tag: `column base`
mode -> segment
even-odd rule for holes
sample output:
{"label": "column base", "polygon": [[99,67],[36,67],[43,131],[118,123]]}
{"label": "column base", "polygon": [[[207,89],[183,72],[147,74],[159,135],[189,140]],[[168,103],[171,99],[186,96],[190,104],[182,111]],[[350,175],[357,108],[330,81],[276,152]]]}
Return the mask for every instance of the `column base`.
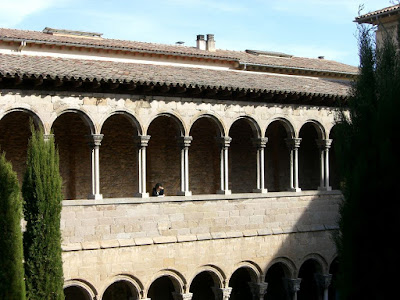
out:
{"label": "column base", "polygon": [[332,187],[330,186],[326,187],[318,187],[318,190],[321,191],[331,191],[332,189]]}
{"label": "column base", "polygon": [[268,190],[266,189],[253,189],[253,193],[263,193],[263,194],[268,192]]}
{"label": "column base", "polygon": [[149,197],[149,193],[137,193],[133,196],[135,197],[140,198],[148,198]]}
{"label": "column base", "polygon": [[216,193],[218,194],[231,195],[232,194],[231,190],[218,190]]}
{"label": "column base", "polygon": [[179,196],[192,196],[192,192],[190,191],[178,191],[177,194]]}
{"label": "column base", "polygon": [[296,192],[301,192],[301,188],[290,188],[289,191]]}
{"label": "column base", "polygon": [[90,194],[89,196],[88,194],[88,199],[100,200],[104,199],[103,198],[102,194]]}

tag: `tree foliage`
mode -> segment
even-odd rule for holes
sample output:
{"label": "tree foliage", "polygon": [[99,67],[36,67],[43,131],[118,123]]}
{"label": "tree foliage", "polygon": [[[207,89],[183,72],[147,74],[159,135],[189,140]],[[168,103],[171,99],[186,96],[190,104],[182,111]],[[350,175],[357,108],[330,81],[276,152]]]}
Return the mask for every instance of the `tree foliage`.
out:
{"label": "tree foliage", "polygon": [[22,209],[22,202],[19,185],[16,173],[12,169],[11,163],[6,160],[4,153],[0,153],[0,299],[18,300],[25,299],[25,288],[23,262],[22,233],[21,229]]}
{"label": "tree foliage", "polygon": [[59,162],[58,153],[55,147],[52,136],[49,141],[44,141],[42,129],[37,131],[31,125],[32,136],[29,142],[27,158],[27,169],[25,174],[22,188],[22,192],[24,200],[23,210],[25,219],[27,223],[24,235],[24,249],[26,282],[27,294],[29,299],[64,299],[63,288],[63,276],[61,252],[61,240],[60,223],[62,192],[62,181],[59,172]]}
{"label": "tree foliage", "polygon": [[394,243],[398,235],[399,224],[397,187],[399,186],[398,175],[400,164],[396,138],[400,128],[398,115],[400,111],[400,59],[397,42],[390,31],[376,48],[373,30],[360,24],[359,33],[360,74],[354,85],[346,109],[341,111],[337,128],[336,148],[343,182],[344,199],[340,210],[339,233],[336,239],[340,265],[339,287],[341,299],[392,299],[392,289],[395,285],[396,278],[392,264],[397,261]]}

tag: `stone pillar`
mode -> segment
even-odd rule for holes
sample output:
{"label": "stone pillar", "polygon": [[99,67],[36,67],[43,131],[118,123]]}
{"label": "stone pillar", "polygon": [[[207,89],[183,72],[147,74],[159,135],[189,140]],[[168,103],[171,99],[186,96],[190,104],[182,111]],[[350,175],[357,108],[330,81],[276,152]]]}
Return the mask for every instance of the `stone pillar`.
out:
{"label": "stone pillar", "polygon": [[221,150],[220,155],[220,175],[221,185],[220,183],[221,189],[216,193],[221,194],[231,194],[231,190],[229,190],[228,169],[228,151],[232,138],[228,137],[223,137],[219,138],[219,142]]}
{"label": "stone pillar", "polygon": [[178,195],[191,196],[192,194],[190,190],[189,192],[189,160],[188,153],[191,142],[193,140],[192,136],[183,136],[178,138],[178,142],[181,149],[181,189],[178,193]]}
{"label": "stone pillar", "polygon": [[253,282],[249,282],[250,289],[253,297],[252,299],[255,300],[264,300],[264,297],[267,292],[268,283],[266,282],[257,283]]}
{"label": "stone pillar", "polygon": [[265,181],[264,176],[265,172],[264,153],[264,149],[266,146],[267,141],[268,143],[268,138],[256,138],[258,139],[253,139],[253,143],[254,145],[257,149],[257,188],[253,190],[253,192],[260,193],[267,193],[267,189],[265,189]]}
{"label": "stone pillar", "polygon": [[144,198],[149,197],[149,193],[146,192],[146,149],[151,136],[147,135],[145,136],[139,136],[135,137],[136,139],[137,144],[138,148],[138,188],[139,192],[134,196]]}
{"label": "stone pillar", "polygon": [[331,146],[332,140],[330,139],[326,139],[322,140],[316,140],[318,146],[320,150],[320,185],[318,189],[321,190],[329,191],[332,189],[329,185],[329,150]]}
{"label": "stone pillar", "polygon": [[330,274],[325,275],[319,274],[315,274],[315,279],[317,283],[317,285],[323,292],[323,300],[328,300],[329,291],[329,287],[331,283],[332,279],[332,275]]}
{"label": "stone pillar", "polygon": [[300,138],[294,138],[290,139],[286,139],[287,146],[289,147],[290,153],[290,185],[289,190],[297,192],[299,192],[302,190],[299,188],[298,179],[298,149],[300,145],[302,139]]}
{"label": "stone pillar", "polygon": [[297,292],[300,290],[301,278],[293,279],[288,278],[284,279],[286,281],[286,285],[287,291],[290,296],[292,300],[297,300]]}
{"label": "stone pillar", "polygon": [[191,300],[193,296],[193,294],[191,293],[180,293],[174,292],[172,293],[174,300]]}
{"label": "stone pillar", "polygon": [[214,291],[215,300],[229,300],[231,292],[232,292],[232,288],[231,287],[223,288],[216,287],[212,287],[213,293]]}
{"label": "stone pillar", "polygon": [[100,177],[99,154],[99,148],[104,135],[102,134],[93,134],[88,136],[87,135],[88,141],[88,143],[91,149],[91,171],[92,185],[91,193],[88,197],[88,198],[97,200],[103,198],[101,194],[100,193]]}

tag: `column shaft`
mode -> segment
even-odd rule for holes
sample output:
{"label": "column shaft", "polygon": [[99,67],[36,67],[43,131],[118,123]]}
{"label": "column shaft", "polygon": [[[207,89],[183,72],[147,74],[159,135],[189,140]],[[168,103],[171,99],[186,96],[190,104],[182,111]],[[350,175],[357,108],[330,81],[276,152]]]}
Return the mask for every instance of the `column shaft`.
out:
{"label": "column shaft", "polygon": [[102,134],[94,134],[87,136],[89,147],[90,145],[91,153],[91,180],[92,184],[91,189],[91,193],[89,196],[89,198],[97,200],[98,199],[102,199],[102,195],[100,193],[100,173],[99,148],[104,135]]}
{"label": "column shaft", "polygon": [[262,193],[266,193],[268,189],[265,189],[265,170],[264,153],[264,149],[268,140],[268,138],[256,138],[258,139],[253,139],[253,144],[257,149],[256,159],[257,163],[257,188],[253,190],[253,192]]}
{"label": "column shaft", "polygon": [[138,193],[134,196],[145,198],[149,196],[149,193],[146,192],[146,149],[148,145],[149,139],[150,141],[150,136],[146,135],[148,136],[139,136],[135,137],[137,143],[138,149]]}
{"label": "column shaft", "polygon": [[181,147],[181,189],[182,190],[178,191],[178,195],[190,196],[193,194],[189,190],[189,147],[193,138],[190,136],[183,136],[178,138],[178,142],[180,147]]}
{"label": "column shaft", "polygon": [[222,137],[218,139],[221,149],[220,156],[221,154],[220,163],[220,179],[221,189],[216,193],[221,194],[231,194],[231,192],[229,189],[229,181],[228,176],[229,172],[228,163],[228,151],[230,143],[232,139],[229,137]]}

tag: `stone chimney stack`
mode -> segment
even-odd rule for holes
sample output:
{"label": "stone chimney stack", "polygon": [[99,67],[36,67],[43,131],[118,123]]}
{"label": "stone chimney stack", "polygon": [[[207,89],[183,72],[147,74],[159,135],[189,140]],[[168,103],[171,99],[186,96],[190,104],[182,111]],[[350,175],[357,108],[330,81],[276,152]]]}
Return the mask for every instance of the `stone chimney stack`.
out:
{"label": "stone chimney stack", "polygon": [[216,50],[214,36],[214,34],[207,34],[206,49],[211,52],[215,52]]}
{"label": "stone chimney stack", "polygon": [[206,43],[204,35],[197,35],[197,41],[196,39],[197,49],[202,50],[206,50]]}

